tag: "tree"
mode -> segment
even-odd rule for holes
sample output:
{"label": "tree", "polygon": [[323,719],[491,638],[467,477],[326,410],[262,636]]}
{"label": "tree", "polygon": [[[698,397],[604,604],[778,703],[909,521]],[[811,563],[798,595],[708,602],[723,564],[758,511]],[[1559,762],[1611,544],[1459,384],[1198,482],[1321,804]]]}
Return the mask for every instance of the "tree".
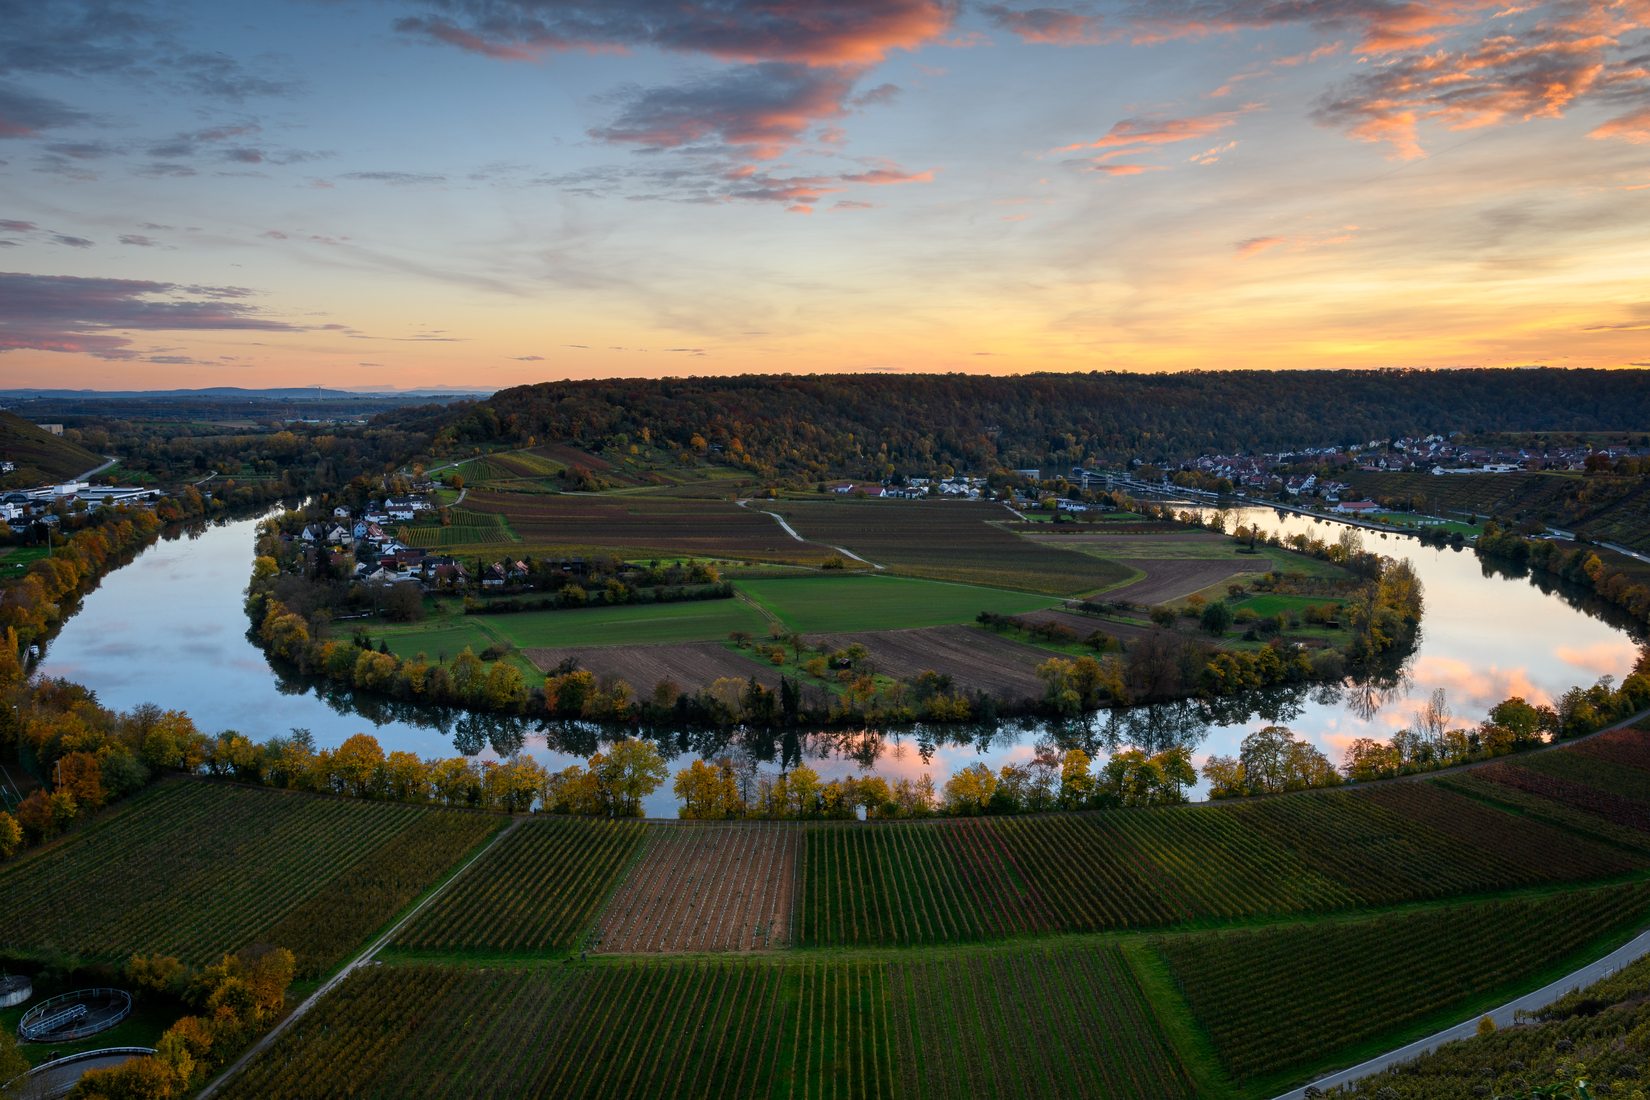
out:
{"label": "tree", "polygon": [[1060,805],[1067,809],[1078,809],[1087,805],[1094,798],[1095,780],[1090,772],[1092,760],[1088,753],[1078,747],[1066,750],[1062,757],[1060,769]]}
{"label": "tree", "polygon": [[697,759],[676,773],[673,790],[682,804],[678,816],[685,819],[718,820],[740,816],[745,808],[731,762],[725,758],[714,765]]}
{"label": "tree", "polygon": [[1233,613],[1229,605],[1224,601],[1217,600],[1210,603],[1204,608],[1200,618],[1200,625],[1205,632],[1215,636],[1222,636],[1231,625]]}
{"label": "tree", "polygon": [[657,748],[650,742],[635,737],[614,744],[606,755],[598,754],[590,758],[590,770],[595,775],[604,800],[608,803],[614,816],[640,817],[642,799],[651,794],[669,775],[667,767]]}
{"label": "tree", "polygon": [[998,778],[986,764],[974,763],[958,770],[947,780],[943,787],[944,807],[948,813],[972,816],[985,812],[998,788]]}
{"label": "tree", "polygon": [[411,622],[421,619],[424,613],[422,592],[419,585],[413,582],[399,582],[387,586],[382,603],[385,616],[395,622]]}
{"label": "tree", "polygon": [[30,1066],[29,1061],[18,1048],[16,1038],[11,1028],[0,1028],[0,1084],[29,1071]]}
{"label": "tree", "polygon": [[8,858],[14,854],[20,849],[23,839],[23,830],[18,820],[9,813],[4,811],[0,811],[0,859]]}

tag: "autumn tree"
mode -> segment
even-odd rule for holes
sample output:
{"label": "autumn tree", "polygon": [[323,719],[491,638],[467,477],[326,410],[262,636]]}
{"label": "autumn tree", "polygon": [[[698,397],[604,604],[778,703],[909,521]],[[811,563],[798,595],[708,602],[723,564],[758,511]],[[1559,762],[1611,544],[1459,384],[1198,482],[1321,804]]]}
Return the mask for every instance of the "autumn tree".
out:
{"label": "autumn tree", "polygon": [[613,745],[607,754],[598,754],[590,758],[590,771],[595,775],[604,799],[614,816],[633,817],[641,815],[641,801],[653,792],[669,775],[667,767],[658,750],[651,742],[637,738],[629,738]]}

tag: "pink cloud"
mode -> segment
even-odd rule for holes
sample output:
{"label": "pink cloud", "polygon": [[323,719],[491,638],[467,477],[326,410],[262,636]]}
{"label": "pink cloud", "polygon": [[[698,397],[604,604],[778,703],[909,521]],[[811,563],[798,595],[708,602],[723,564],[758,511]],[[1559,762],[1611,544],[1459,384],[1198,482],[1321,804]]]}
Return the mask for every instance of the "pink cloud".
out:
{"label": "pink cloud", "polygon": [[1256,108],[1252,105],[1239,110],[1178,118],[1156,119],[1130,118],[1117,121],[1104,136],[1092,142],[1077,143],[1057,148],[1055,152],[1071,152],[1089,149],[1119,149],[1158,146],[1207,137],[1232,125],[1244,114]]}
{"label": "pink cloud", "polygon": [[1614,139],[1636,144],[1650,144],[1650,107],[1645,107],[1606,121],[1589,132],[1588,137],[1598,140]]}
{"label": "pink cloud", "polygon": [[1281,245],[1285,243],[1285,239],[1277,236],[1261,236],[1247,239],[1236,244],[1235,248],[1240,256],[1252,256]]}

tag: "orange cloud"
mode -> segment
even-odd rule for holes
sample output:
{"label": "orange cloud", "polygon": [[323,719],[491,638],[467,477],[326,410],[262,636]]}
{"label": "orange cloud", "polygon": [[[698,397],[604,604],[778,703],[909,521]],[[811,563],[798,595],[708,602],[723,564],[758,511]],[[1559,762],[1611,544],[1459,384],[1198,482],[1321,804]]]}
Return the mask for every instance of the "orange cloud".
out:
{"label": "orange cloud", "polygon": [[1589,132],[1588,137],[1598,140],[1614,139],[1636,144],[1650,144],[1650,107],[1646,107],[1609,120],[1599,125]]}
{"label": "orange cloud", "polygon": [[[1517,34],[1501,34],[1481,40],[1475,47],[1410,55],[1352,78],[1321,103],[1315,113],[1319,121],[1344,128],[1354,139],[1388,144],[1400,160],[1425,156],[1417,131],[1423,122],[1435,121],[1453,130],[1474,129],[1513,120],[1559,117],[1578,100],[1589,95],[1621,97],[1641,90],[1648,74],[1642,65],[1611,58],[1624,30],[1645,25],[1645,14],[1626,11],[1626,4],[1611,4],[1606,18],[1555,18]],[[1629,114],[1600,126],[1593,136],[1633,139],[1646,122]],[[1560,5],[1558,16],[1569,15],[1572,7]]]}
{"label": "orange cloud", "polygon": [[907,172],[896,167],[874,169],[859,173],[843,175],[839,178],[845,182],[872,185],[887,185],[920,182],[932,182],[936,173],[932,169],[919,172]]}
{"label": "orange cloud", "polygon": [[1235,245],[1236,250],[1240,256],[1252,256],[1281,245],[1285,243],[1285,238],[1276,236],[1264,236],[1247,239],[1239,242]]}
{"label": "orange cloud", "polygon": [[518,60],[556,50],[650,46],[673,51],[699,53],[734,61],[783,61],[822,66],[869,65],[884,59],[893,49],[913,49],[946,33],[955,18],[955,6],[945,0],[765,0],[759,3],[730,3],[725,0],[549,0],[455,0],[441,6],[464,14],[463,25],[446,18],[409,17],[397,21],[396,29],[489,57]]}
{"label": "orange cloud", "polygon": [[1206,137],[1230,126],[1243,114],[1255,108],[1251,106],[1238,111],[1221,112],[1198,116],[1157,120],[1135,118],[1123,119],[1114,124],[1107,134],[1094,142],[1072,144],[1058,148],[1055,152],[1069,152],[1090,149],[1104,149],[1162,145]]}
{"label": "orange cloud", "polygon": [[1147,172],[1165,170],[1166,166],[1160,165],[1130,164],[1105,164],[1097,162],[1091,165],[1091,170],[1113,177],[1122,177],[1138,175]]}

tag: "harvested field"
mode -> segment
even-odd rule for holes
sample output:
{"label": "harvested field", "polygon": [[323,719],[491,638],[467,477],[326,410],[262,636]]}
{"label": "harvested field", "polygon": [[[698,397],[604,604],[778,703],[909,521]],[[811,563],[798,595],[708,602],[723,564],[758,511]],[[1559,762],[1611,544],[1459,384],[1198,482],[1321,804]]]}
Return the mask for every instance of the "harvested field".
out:
{"label": "harvested field", "polygon": [[841,649],[855,643],[865,646],[877,672],[905,680],[927,670],[951,675],[957,684],[1003,698],[1040,698],[1045,687],[1036,674],[1037,666],[1050,658],[1050,652],[984,631],[976,627],[959,625],[906,630],[827,635],[807,639],[810,645]]}
{"label": "harvested field", "polygon": [[523,652],[539,669],[549,672],[569,657],[601,680],[611,677],[623,679],[642,692],[650,691],[659,682],[668,679],[685,688],[708,686],[717,679],[726,677],[747,680],[753,675],[766,686],[777,689],[781,675],[773,668],[730,650],[717,641],[682,644],[537,648],[528,649]]}
{"label": "harvested field", "polygon": [[466,507],[478,513],[505,515],[512,529],[531,547],[571,553],[605,550],[631,556],[688,556],[794,562],[817,564],[833,553],[829,548],[801,543],[787,535],[772,518],[724,500],[699,500],[633,495],[616,496],[517,494],[477,491],[466,496]]}
{"label": "harvested field", "polygon": [[1097,630],[1126,642],[1158,632],[1154,627],[1117,622],[1079,613],[1050,609],[1016,616],[1021,621],[1031,623],[1054,623],[1069,628],[1077,634],[1079,640],[1083,640]]}
{"label": "harvested field", "polygon": [[1106,597],[1139,604],[1154,605],[1185,597],[1204,588],[1239,577],[1268,572],[1275,564],[1267,557],[1214,560],[1181,559],[1177,560],[1145,559],[1128,560],[1124,563],[1147,573],[1145,577],[1107,592]]}
{"label": "harvested field", "polygon": [[749,951],[790,945],[792,908],[802,828],[784,823],[721,823],[650,828],[647,850],[616,891],[599,922],[599,951],[635,953],[716,951]]}
{"label": "harvested field", "polygon": [[848,549],[891,570],[917,576],[1065,596],[1093,592],[1126,579],[1128,570],[1104,559],[1021,537],[1003,525],[1015,521],[1001,505],[955,501],[800,501],[777,501],[775,507],[804,538]]}
{"label": "harvested field", "polygon": [[1132,526],[1123,532],[1110,528],[1098,531],[1040,525],[1034,526],[1026,536],[1039,543],[1097,554],[1110,559],[1179,559],[1183,558],[1222,559],[1231,558],[1235,548],[1231,538],[1212,532],[1167,523],[1142,529]]}

